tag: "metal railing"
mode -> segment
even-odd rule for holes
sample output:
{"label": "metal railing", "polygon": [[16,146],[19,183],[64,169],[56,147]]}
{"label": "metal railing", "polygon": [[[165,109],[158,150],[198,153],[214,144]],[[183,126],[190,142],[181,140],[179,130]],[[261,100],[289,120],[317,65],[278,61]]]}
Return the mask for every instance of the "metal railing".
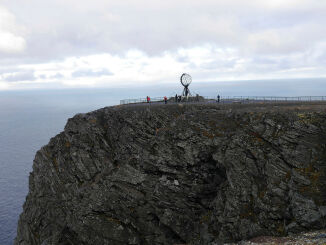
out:
{"label": "metal railing", "polygon": [[[137,99],[128,99],[120,100],[120,105],[127,104],[134,104],[143,103],[147,103],[147,98],[139,98]],[[155,98],[150,98],[150,102],[152,103],[159,102],[164,102],[164,97],[153,97]]]}
{"label": "metal railing", "polygon": [[[220,103],[224,104],[225,103],[263,103],[284,102],[311,102],[326,101],[326,96],[297,96],[293,97],[275,96],[220,96]],[[205,100],[200,99],[196,102],[196,97],[192,97],[191,103],[209,103],[217,101],[217,97],[203,96],[199,96]],[[138,99],[128,99],[120,100],[120,105],[129,104],[133,104],[146,103],[148,99],[144,98],[140,98]],[[156,98],[151,98],[150,103],[157,103],[164,102],[164,97],[154,97]],[[175,102],[174,97],[168,98],[169,103]],[[184,97],[180,103],[187,103],[187,99],[186,101]]]}

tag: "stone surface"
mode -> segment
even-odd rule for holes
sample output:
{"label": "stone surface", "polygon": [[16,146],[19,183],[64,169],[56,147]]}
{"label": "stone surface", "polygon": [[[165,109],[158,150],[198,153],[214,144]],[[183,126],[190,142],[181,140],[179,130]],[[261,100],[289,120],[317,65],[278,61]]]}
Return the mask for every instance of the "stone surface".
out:
{"label": "stone surface", "polygon": [[177,105],[155,106],[140,106],[110,107],[84,114],[79,114],[69,120],[63,132],[51,139],[49,143],[37,152],[29,182],[29,191],[19,222],[15,244],[117,244],[215,244],[238,241],[266,235],[281,236],[325,227],[326,203],[326,114],[323,107],[304,106],[255,106]]}
{"label": "stone surface", "polygon": [[224,245],[274,245],[278,244],[287,245],[325,245],[326,243],[326,231],[324,230],[317,230],[319,231],[307,232],[303,232],[298,234],[292,235],[290,235],[286,237],[278,237],[264,236],[256,237],[248,241],[242,241],[235,243],[229,243]]}

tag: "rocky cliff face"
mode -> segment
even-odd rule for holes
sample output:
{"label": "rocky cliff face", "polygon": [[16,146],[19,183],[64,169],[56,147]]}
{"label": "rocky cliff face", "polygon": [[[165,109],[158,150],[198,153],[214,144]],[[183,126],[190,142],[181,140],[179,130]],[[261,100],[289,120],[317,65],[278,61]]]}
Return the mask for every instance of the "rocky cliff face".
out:
{"label": "rocky cliff face", "polygon": [[168,105],[164,106],[114,107],[101,109],[87,114],[79,114],[69,120],[64,131],[50,140],[49,144],[37,152],[30,177],[29,191],[19,223],[15,244],[148,244],[211,244],[238,240],[264,235],[273,235],[277,236],[325,227],[326,205],[326,112],[307,112],[311,109],[271,107],[267,108],[249,107],[238,105],[238,109],[204,105],[190,105],[186,106]]}

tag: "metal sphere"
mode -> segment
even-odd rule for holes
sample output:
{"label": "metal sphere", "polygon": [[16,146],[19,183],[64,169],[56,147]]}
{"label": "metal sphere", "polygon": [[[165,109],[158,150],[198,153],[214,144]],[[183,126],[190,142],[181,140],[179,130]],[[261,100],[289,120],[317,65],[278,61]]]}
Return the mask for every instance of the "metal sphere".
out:
{"label": "metal sphere", "polygon": [[185,73],[183,73],[180,79],[181,84],[184,86],[188,86],[192,81],[192,79],[190,75]]}

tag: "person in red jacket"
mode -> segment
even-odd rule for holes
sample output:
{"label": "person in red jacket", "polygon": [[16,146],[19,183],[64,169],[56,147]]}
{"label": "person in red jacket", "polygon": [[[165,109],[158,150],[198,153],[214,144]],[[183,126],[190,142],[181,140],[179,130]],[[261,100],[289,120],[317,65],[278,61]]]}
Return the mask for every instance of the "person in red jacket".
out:
{"label": "person in red jacket", "polygon": [[150,103],[150,98],[151,97],[147,96],[147,103]]}
{"label": "person in red jacket", "polygon": [[168,97],[164,96],[164,103],[167,104],[167,98]]}

